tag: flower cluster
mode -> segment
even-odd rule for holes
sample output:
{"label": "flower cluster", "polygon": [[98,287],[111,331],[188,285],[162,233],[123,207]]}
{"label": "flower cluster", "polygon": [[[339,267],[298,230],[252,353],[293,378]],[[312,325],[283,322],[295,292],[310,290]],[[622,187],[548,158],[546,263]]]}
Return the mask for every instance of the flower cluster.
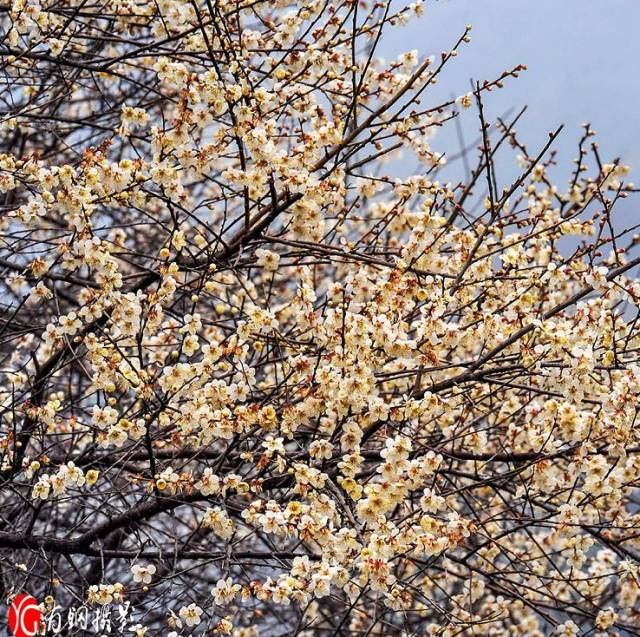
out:
{"label": "flower cluster", "polygon": [[[329,635],[599,635],[636,634],[640,619],[640,514],[637,509],[640,438],[639,283],[633,276],[639,237],[616,220],[614,207],[634,191],[624,163],[602,161],[588,125],[578,147],[579,159],[568,183],[554,183],[553,139],[531,155],[510,122],[485,123],[487,96],[525,69],[516,67],[456,98],[439,103],[430,90],[470,40],[470,26],[438,57],[411,50],[387,62],[378,54],[383,35],[424,12],[423,4],[205,0],[111,1],[67,7],[53,0],[15,0],[0,13],[4,78],[12,86],[0,123],[0,268],[3,274],[0,331],[0,515],[0,563],[6,588],[53,596],[61,608],[83,598],[100,608],[130,602],[138,611],[132,634]],[[454,180],[455,154],[439,147],[435,132],[455,117],[478,117],[482,136],[475,167],[463,180]],[[503,145],[515,148],[521,173],[512,183],[498,182],[497,149]]]}

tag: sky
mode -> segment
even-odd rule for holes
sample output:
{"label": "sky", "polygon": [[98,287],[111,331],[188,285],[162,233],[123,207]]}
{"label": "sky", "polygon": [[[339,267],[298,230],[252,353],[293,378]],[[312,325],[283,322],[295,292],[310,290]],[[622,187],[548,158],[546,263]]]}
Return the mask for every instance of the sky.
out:
{"label": "sky", "polygon": [[[458,57],[453,60],[432,94],[432,98],[462,94],[469,90],[470,80],[494,79],[503,71],[524,63],[529,69],[516,80],[509,80],[504,89],[492,92],[485,100],[486,119],[494,119],[512,109],[529,108],[517,127],[532,154],[546,143],[548,132],[565,123],[565,128],[555,145],[563,167],[558,175],[567,174],[572,169],[583,122],[590,122],[597,135],[603,161],[619,157],[632,168],[631,180],[640,184],[640,82],[637,75],[640,46],[637,30],[640,25],[640,0],[425,0],[425,16],[405,27],[391,30],[382,53],[388,60],[404,50],[417,49],[420,55],[438,54],[451,47],[468,23],[473,26],[471,43],[460,48]],[[479,131],[477,113],[472,110],[465,113],[462,125],[467,144]],[[449,155],[457,149],[455,128],[451,126],[441,139],[432,143],[435,151],[442,142]]]}

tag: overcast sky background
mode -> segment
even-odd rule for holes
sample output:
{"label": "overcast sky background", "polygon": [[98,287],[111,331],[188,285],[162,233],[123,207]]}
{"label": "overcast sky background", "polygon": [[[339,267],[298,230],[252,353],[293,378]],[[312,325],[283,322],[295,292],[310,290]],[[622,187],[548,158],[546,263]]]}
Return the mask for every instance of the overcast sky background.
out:
{"label": "overcast sky background", "polygon": [[[532,154],[545,144],[548,132],[565,123],[565,128],[556,144],[563,167],[558,176],[567,174],[572,169],[582,124],[588,121],[597,132],[603,161],[619,156],[632,168],[632,181],[640,184],[640,85],[638,65],[640,58],[640,0],[426,0],[424,17],[403,28],[390,29],[383,52],[388,59],[407,49],[416,48],[420,55],[437,54],[451,47],[468,23],[473,25],[472,42],[460,48],[458,57],[451,63],[432,93],[432,98],[462,94],[469,90],[469,80],[495,79],[502,71],[524,63],[529,69],[516,80],[509,80],[504,89],[492,92],[485,100],[486,119],[494,119],[512,108],[518,110],[527,104],[528,110],[517,127]],[[449,155],[456,150],[455,126],[432,143],[435,150],[446,150]],[[463,129],[468,144],[478,132],[477,112],[471,110],[464,113]],[[510,178],[512,162],[502,157],[506,180]]]}

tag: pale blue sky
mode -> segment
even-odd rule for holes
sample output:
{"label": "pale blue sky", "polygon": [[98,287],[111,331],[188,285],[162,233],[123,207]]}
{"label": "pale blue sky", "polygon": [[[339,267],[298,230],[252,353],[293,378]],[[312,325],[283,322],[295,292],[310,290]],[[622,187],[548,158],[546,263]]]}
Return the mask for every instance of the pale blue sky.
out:
{"label": "pale blue sky", "polygon": [[[389,58],[406,49],[416,48],[421,55],[436,54],[452,45],[467,24],[473,24],[472,42],[464,47],[443,76],[442,83],[432,91],[433,98],[460,94],[469,90],[469,79],[493,79],[502,71],[522,62],[529,69],[517,80],[510,80],[503,90],[494,92],[486,99],[485,108],[489,118],[528,104],[529,109],[518,127],[531,152],[545,144],[548,132],[563,123],[567,126],[556,145],[567,169],[571,169],[583,122],[589,121],[597,132],[603,161],[620,155],[632,168],[633,181],[640,184],[640,85],[638,65],[640,58],[640,0],[426,0],[424,17],[404,28],[390,30],[383,54]],[[478,129],[477,114],[468,112],[463,123],[468,142]],[[450,127],[453,137],[443,133],[441,141],[448,153],[455,152],[455,129]],[[438,141],[434,141],[434,149],[440,150]]]}

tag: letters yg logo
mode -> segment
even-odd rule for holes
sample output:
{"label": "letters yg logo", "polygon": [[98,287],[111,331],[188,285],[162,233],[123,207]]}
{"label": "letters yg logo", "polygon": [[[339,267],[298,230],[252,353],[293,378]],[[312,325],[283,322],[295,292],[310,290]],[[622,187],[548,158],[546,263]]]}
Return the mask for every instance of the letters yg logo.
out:
{"label": "letters yg logo", "polygon": [[37,634],[41,621],[41,611],[36,599],[27,594],[20,594],[15,597],[9,609],[8,620],[9,625],[15,637],[32,637]]}

